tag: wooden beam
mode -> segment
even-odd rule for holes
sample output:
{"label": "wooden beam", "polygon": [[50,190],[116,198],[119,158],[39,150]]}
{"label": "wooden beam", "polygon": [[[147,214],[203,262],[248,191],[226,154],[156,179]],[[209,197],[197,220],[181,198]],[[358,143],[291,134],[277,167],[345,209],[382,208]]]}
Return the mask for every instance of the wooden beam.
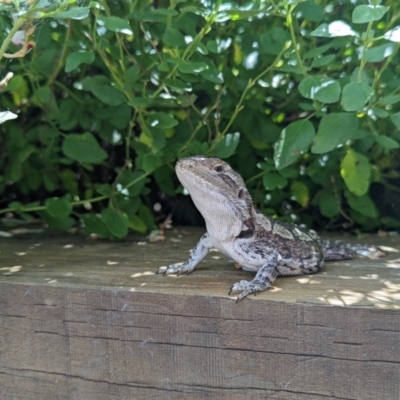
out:
{"label": "wooden beam", "polygon": [[[311,399],[400,399],[400,256],[394,252],[382,261],[356,260],[328,264],[320,274],[304,277],[278,278],[273,289],[237,303],[226,294],[234,281],[251,278],[252,274],[237,270],[218,253],[211,253],[206,262],[190,275],[177,278],[154,275],[159,266],[184,260],[202,231],[193,228],[170,233],[165,243],[138,245],[143,237],[131,237],[123,242],[92,241],[82,237],[48,235],[2,241],[2,269],[21,265],[20,272],[0,277],[0,399],[11,399],[151,399]],[[377,240],[394,249],[400,248],[400,239],[387,238]]]}

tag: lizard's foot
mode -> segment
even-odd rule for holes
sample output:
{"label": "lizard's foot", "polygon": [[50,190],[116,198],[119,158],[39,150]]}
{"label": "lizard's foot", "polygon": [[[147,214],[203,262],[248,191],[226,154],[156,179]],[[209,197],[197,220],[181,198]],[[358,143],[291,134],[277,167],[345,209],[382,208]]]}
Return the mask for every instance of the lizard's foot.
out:
{"label": "lizard's foot", "polygon": [[174,264],[170,265],[166,268],[160,268],[157,272],[158,274],[162,274],[163,276],[176,274],[178,276],[185,273],[188,274],[193,271],[194,267],[185,263],[183,264]]}
{"label": "lizard's foot", "polygon": [[360,246],[359,248],[355,247],[354,252],[359,256],[375,260],[378,259],[383,258],[387,255],[378,248],[374,246]]}
{"label": "lizard's foot", "polygon": [[254,281],[254,280],[250,282],[245,280],[243,280],[234,284],[233,284],[228,294],[229,296],[232,292],[237,291],[242,291],[242,292],[237,298],[236,303],[238,302],[249,295],[252,294],[256,295],[257,292],[265,291],[268,287],[269,286],[265,283]]}

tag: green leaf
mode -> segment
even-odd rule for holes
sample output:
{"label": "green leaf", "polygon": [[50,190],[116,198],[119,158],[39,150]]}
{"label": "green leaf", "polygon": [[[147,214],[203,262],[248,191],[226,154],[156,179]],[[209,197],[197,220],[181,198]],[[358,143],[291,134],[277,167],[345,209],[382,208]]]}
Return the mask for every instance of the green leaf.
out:
{"label": "green leaf", "polygon": [[145,180],[143,176],[143,173],[139,172],[133,172],[126,169],[122,174],[118,182],[121,186],[120,192],[123,193],[127,190],[130,196],[133,197],[137,196],[141,193],[145,183]]}
{"label": "green leaf", "polygon": [[76,52],[69,54],[66,60],[65,68],[65,72],[69,72],[75,69],[80,65],[83,63],[86,64],[92,64],[95,59],[95,54],[92,52],[88,52],[83,51],[79,52]]}
{"label": "green leaf", "polygon": [[339,210],[337,201],[334,195],[329,193],[323,193],[318,199],[318,203],[320,211],[322,215],[328,218],[331,218],[338,215],[339,214]]}
{"label": "green leaf", "polygon": [[342,21],[334,21],[328,25],[324,23],[318,27],[310,33],[311,36],[324,37],[335,37],[352,36],[356,36],[356,32],[346,23]]}
{"label": "green leaf", "polygon": [[340,90],[341,90],[339,82],[336,81],[323,75],[306,76],[299,84],[299,91],[302,96],[306,98],[319,101],[323,103],[334,103],[338,101],[340,96]]}
{"label": "green leaf", "polygon": [[109,184],[97,184],[96,187],[97,192],[100,194],[107,196],[111,196],[112,194],[112,190],[113,190],[111,185]]}
{"label": "green leaf", "polygon": [[124,238],[128,233],[128,223],[129,225],[128,219],[116,210],[112,208],[106,208],[101,212],[101,217],[107,228],[112,235],[118,238]]}
{"label": "green leaf", "polygon": [[270,172],[263,175],[263,183],[264,187],[268,190],[273,190],[277,188],[281,189],[285,187],[287,184],[287,179],[278,174],[273,172]]}
{"label": "green leaf", "polygon": [[398,142],[391,138],[386,136],[376,136],[375,139],[376,142],[382,147],[387,150],[390,150],[399,148],[400,146]]}
{"label": "green leaf", "polygon": [[95,214],[91,214],[87,213],[88,214],[81,214],[80,216],[85,226],[85,231],[90,234],[91,233],[95,234],[102,238],[108,238],[111,236],[109,231],[108,230],[106,225],[99,215]]}
{"label": "green leaf", "polygon": [[367,102],[373,93],[372,88],[364,83],[360,82],[349,82],[344,86],[342,94],[342,104],[345,111],[356,111],[362,108]]}
{"label": "green leaf", "polygon": [[131,14],[132,18],[139,21],[160,22],[164,22],[165,21],[167,16],[165,15],[155,13],[154,10],[150,10],[152,11],[144,11],[132,12]]}
{"label": "green leaf", "polygon": [[321,119],[317,133],[315,136],[312,148],[312,153],[317,154],[326,153],[334,149],[339,145],[353,138],[353,136],[358,130],[358,120],[356,114],[352,113],[332,113],[327,115],[326,115]]}
{"label": "green leaf", "polygon": [[139,207],[138,215],[140,219],[144,222],[148,230],[157,228],[156,227],[154,220],[154,217],[151,211],[147,206],[141,205],[140,209]]}
{"label": "green leaf", "polygon": [[393,29],[389,31],[384,34],[384,38],[393,42],[395,42],[399,43],[400,41],[400,26],[398,26]]}
{"label": "green leaf", "polygon": [[58,118],[59,110],[56,98],[51,88],[44,86],[36,90],[32,98],[32,102],[36,105],[44,109],[48,113],[50,118]]}
{"label": "green leaf", "polygon": [[191,155],[203,155],[207,153],[209,148],[208,144],[203,142],[204,143],[194,140],[190,142],[187,147],[188,150]]}
{"label": "green leaf", "polygon": [[356,196],[361,196],[368,192],[369,184],[369,180],[371,172],[371,167],[368,159],[364,156],[350,149],[348,150],[346,155],[343,159],[341,163],[341,175],[346,184],[346,185],[350,192]]}
{"label": "green leaf", "polygon": [[126,71],[126,79],[127,83],[131,85],[135,83],[138,79],[140,75],[140,68],[136,65],[135,65],[131,67]]}
{"label": "green leaf", "polygon": [[159,14],[162,15],[169,16],[173,17],[179,15],[178,11],[177,11],[173,9],[159,8],[157,8],[151,11],[155,14]]}
{"label": "green leaf", "polygon": [[209,70],[202,71],[200,74],[203,78],[207,80],[217,84],[221,84],[224,83],[223,77],[221,72],[220,72],[216,69],[207,69]]}
{"label": "green leaf", "polygon": [[88,132],[83,134],[71,134],[67,135],[63,143],[62,149],[65,156],[82,163],[99,163],[104,160],[108,158],[108,154],[102,149],[96,139],[91,133]]}
{"label": "green leaf", "polygon": [[176,79],[164,79],[163,78],[162,83],[169,87],[173,89],[176,89],[181,92],[183,91],[187,91],[191,90],[192,86],[191,87],[190,83],[184,82],[180,80]]}
{"label": "green leaf", "polygon": [[300,181],[295,181],[291,183],[290,190],[291,194],[295,199],[302,207],[306,207],[309,203],[310,199],[310,195],[308,186],[304,183]]}
{"label": "green leaf", "polygon": [[359,5],[353,10],[352,17],[352,23],[366,23],[372,21],[376,21],[381,19],[389,9],[390,7],[377,6],[367,5]]}
{"label": "green leaf", "polygon": [[379,215],[378,211],[375,205],[371,199],[368,194],[360,196],[356,196],[349,192],[345,190],[345,195],[349,204],[352,209],[365,216],[371,218],[377,218]]}
{"label": "green leaf", "polygon": [[328,55],[318,58],[314,59],[311,64],[311,68],[318,68],[325,65],[329,64],[335,59],[335,55]]}
{"label": "green leaf", "polygon": [[305,53],[303,56],[303,59],[306,59],[315,58],[319,56],[331,48],[331,44],[329,42],[328,44],[321,46],[313,48]]}
{"label": "green leaf", "polygon": [[55,198],[50,198],[46,200],[45,205],[47,209],[47,212],[54,217],[59,218],[64,218],[70,215],[70,214],[72,210],[72,205],[69,201],[65,199]]}
{"label": "green leaf", "polygon": [[121,104],[126,100],[124,94],[112,86],[109,81],[105,76],[100,75],[92,78],[86,78],[81,82],[84,90],[88,90],[92,92],[96,97],[106,104],[113,106],[117,106]]}
{"label": "green leaf", "polygon": [[397,112],[397,113],[390,116],[390,118],[392,122],[399,131],[400,129],[400,112]]}
{"label": "green leaf", "polygon": [[143,158],[143,162],[142,166],[143,170],[147,173],[151,173],[162,165],[162,160],[160,157],[153,154],[146,154]]}
{"label": "green leaf", "polygon": [[137,97],[128,102],[128,105],[135,107],[146,107],[150,105],[151,101],[149,98],[139,97]]}
{"label": "green leaf", "polygon": [[179,123],[178,121],[168,114],[163,112],[157,112],[150,114],[147,119],[147,121],[150,127],[160,129],[169,129],[175,126]]}
{"label": "green leaf", "polygon": [[108,16],[110,17],[103,16],[99,16],[96,21],[100,26],[103,26],[108,30],[115,32],[122,33],[128,35],[132,35],[133,33],[132,29],[128,21],[125,20],[115,16]]}
{"label": "green leaf", "polygon": [[285,44],[290,38],[289,33],[281,28],[277,27],[273,27],[272,29],[262,34],[259,38],[260,46],[260,50],[265,53],[274,55],[278,55],[285,45]]}
{"label": "green leaf", "polygon": [[399,102],[400,102],[400,95],[392,95],[390,96],[386,96],[380,99],[379,102],[380,103],[386,105],[390,105],[395,104]]}
{"label": "green leaf", "polygon": [[15,114],[9,111],[4,111],[0,112],[0,125],[8,120],[16,119],[17,118],[17,114]]}
{"label": "green leaf", "polygon": [[395,50],[396,45],[393,43],[387,43],[376,47],[367,49],[365,53],[365,58],[367,62],[380,62],[382,61],[391,55]]}
{"label": "green leaf", "polygon": [[371,116],[375,116],[378,118],[386,118],[390,115],[389,112],[383,109],[379,108],[371,108],[369,111],[369,115]]}
{"label": "green leaf", "polygon": [[163,36],[163,42],[167,45],[174,48],[176,47],[179,48],[185,48],[187,45],[185,41],[184,37],[177,29],[172,27],[168,27],[165,32]]}
{"label": "green leaf", "polygon": [[[88,17],[90,11],[90,7],[73,7],[66,11],[57,12],[53,14],[51,14],[51,17],[57,19],[71,19],[80,20],[84,19]],[[45,13],[44,16],[48,16]]]}
{"label": "green leaf", "polygon": [[208,65],[206,63],[202,62],[183,62],[178,64],[178,68],[181,73],[190,74],[199,74],[199,73],[208,69]]}
{"label": "green leaf", "polygon": [[282,169],[296,161],[301,154],[308,149],[311,144],[315,134],[314,126],[307,120],[301,120],[290,124],[282,130],[281,137],[274,147],[275,152],[274,157],[275,165],[277,169]]}
{"label": "green leaf", "polygon": [[135,215],[133,215],[129,217],[129,227],[134,230],[141,233],[146,233],[147,231],[147,227],[145,223],[137,216]]}
{"label": "green leaf", "polygon": [[46,221],[49,226],[58,229],[63,230],[67,230],[72,227],[75,223],[74,219],[70,217],[60,218],[53,217],[52,215],[45,211],[39,211],[38,214]]}
{"label": "green leaf", "polygon": [[240,137],[240,133],[238,132],[234,132],[236,133],[229,133],[225,135],[223,139],[218,142],[214,149],[214,155],[219,158],[227,158],[234,154],[239,142]]}
{"label": "green leaf", "polygon": [[297,17],[303,18],[309,21],[316,22],[320,22],[324,17],[324,7],[315,3],[314,0],[308,0],[310,1],[305,1],[301,3],[296,7],[295,11],[297,15]]}

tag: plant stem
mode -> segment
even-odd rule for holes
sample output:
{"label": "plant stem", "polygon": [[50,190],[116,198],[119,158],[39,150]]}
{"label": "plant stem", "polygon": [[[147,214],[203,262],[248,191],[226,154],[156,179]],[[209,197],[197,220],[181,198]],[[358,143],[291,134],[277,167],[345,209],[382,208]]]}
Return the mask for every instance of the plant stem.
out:
{"label": "plant stem", "polygon": [[[37,206],[35,207],[23,207],[19,209],[9,208],[5,208],[7,209],[0,210],[0,214],[4,214],[10,212],[28,212],[43,211],[47,209],[47,207],[45,206]],[[95,198],[77,201],[70,204],[73,206],[78,206],[87,203],[92,203],[104,200],[108,198],[108,196],[100,196]]]}
{"label": "plant stem", "polygon": [[284,53],[288,48],[291,42],[287,42],[284,46],[271,65],[269,66],[256,77],[254,79],[250,79],[240,98],[230,119],[223,132],[221,133],[220,138],[225,136],[228,131],[236,118],[242,109],[244,108],[243,103],[246,96],[248,92],[263,76],[269,72],[278,64],[282,57]]}
{"label": "plant stem", "polygon": [[0,60],[1,60],[9,45],[16,32],[18,31],[27,20],[24,16],[21,16],[15,23],[15,24],[5,39],[1,47],[0,48]]}
{"label": "plant stem", "polygon": [[72,30],[73,20],[69,20],[68,24],[67,33],[62,49],[61,55],[58,61],[56,62],[55,67],[47,82],[47,86],[51,86],[54,82],[65,64],[65,62],[69,48],[67,45],[68,42],[71,38],[72,34]]}
{"label": "plant stem", "polygon": [[370,21],[368,24],[367,29],[365,33],[365,37],[363,49],[361,57],[360,65],[357,77],[357,82],[359,83],[361,82],[361,78],[364,67],[365,67],[366,61],[365,57],[367,48],[370,41],[370,38],[369,38],[372,27],[373,21]]}
{"label": "plant stem", "polygon": [[289,8],[287,16],[287,23],[289,28],[291,39],[295,52],[297,60],[297,61],[304,76],[307,76],[307,72],[302,61],[300,53],[298,48],[295,34],[293,24],[292,12],[293,12],[297,4],[292,4]]}

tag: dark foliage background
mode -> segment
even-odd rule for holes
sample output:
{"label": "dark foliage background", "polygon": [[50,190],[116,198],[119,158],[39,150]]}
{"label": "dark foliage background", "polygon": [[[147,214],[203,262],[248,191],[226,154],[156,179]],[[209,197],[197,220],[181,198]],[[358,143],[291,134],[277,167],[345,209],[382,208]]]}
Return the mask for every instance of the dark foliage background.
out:
{"label": "dark foliage background", "polygon": [[65,229],[82,222],[88,232],[109,238],[123,238],[129,229],[145,232],[164,220],[172,211],[175,223],[200,223],[173,172],[177,158],[199,154],[212,155],[225,159],[243,176],[258,208],[271,216],[321,229],[357,228],[362,230],[391,229],[400,227],[399,193],[400,89],[400,3],[396,0],[344,1],[212,1],[208,0],[64,1],[39,1],[0,4],[2,46],[0,50],[1,74],[15,73],[1,94],[0,133],[0,214],[28,219],[39,216],[52,226]]}

